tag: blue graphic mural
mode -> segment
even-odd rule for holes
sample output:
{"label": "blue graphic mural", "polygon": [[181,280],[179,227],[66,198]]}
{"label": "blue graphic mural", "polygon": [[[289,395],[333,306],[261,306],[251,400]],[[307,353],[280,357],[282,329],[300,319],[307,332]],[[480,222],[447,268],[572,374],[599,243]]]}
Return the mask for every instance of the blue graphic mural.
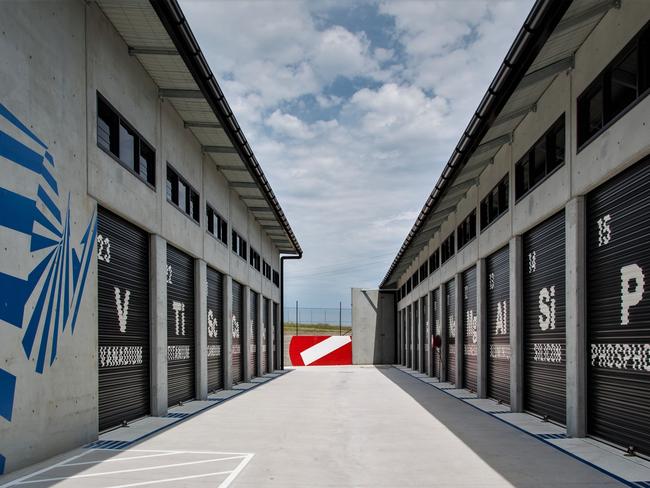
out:
{"label": "blue graphic mural", "polygon": [[[0,319],[20,330],[22,348],[26,358],[35,360],[35,373],[42,374],[45,368],[53,365],[57,357],[59,342],[68,328],[73,335],[96,238],[96,217],[93,213],[77,246],[71,233],[70,196],[67,194],[65,212],[61,211],[59,189],[55,176],[55,162],[46,145],[24,124],[0,103],[0,163],[14,165],[18,176],[14,182],[8,177],[0,180],[0,232],[8,236],[4,242],[29,243],[24,252],[26,261],[33,260],[29,272],[18,277],[16,272],[5,272],[13,263],[0,263]],[[0,368],[0,416],[11,422],[17,377]],[[4,470],[5,458],[0,454],[0,475]]]}

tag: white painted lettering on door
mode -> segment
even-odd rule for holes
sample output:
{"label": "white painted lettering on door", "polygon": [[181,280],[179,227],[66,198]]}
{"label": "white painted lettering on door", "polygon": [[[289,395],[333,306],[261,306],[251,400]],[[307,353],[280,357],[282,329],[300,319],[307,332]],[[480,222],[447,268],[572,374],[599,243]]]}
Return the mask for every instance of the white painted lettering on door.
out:
{"label": "white painted lettering on door", "polygon": [[621,268],[620,272],[621,276],[621,325],[629,325],[629,309],[639,303],[643,297],[645,281],[644,280],[644,274],[641,268],[636,264],[631,264]]}

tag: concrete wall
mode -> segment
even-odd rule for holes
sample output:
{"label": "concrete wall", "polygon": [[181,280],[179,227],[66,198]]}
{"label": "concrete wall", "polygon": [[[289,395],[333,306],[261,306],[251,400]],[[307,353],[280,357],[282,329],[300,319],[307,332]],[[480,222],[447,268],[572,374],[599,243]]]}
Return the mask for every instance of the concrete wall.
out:
{"label": "concrete wall", "polygon": [[[612,8],[597,25],[576,54],[574,68],[558,75],[537,103],[537,110],[528,114],[514,131],[512,142],[501,148],[490,165],[480,174],[478,186],[470,189],[458,205],[397,282],[400,288],[474,207],[479,214],[481,201],[505,175],[509,174],[510,190],[510,209],[482,232],[478,231],[477,237],[398,302],[397,308],[401,311],[460,272],[511,242],[511,300],[521,302],[522,277],[521,270],[513,269],[512,263],[521,265],[520,236],[560,210],[567,209],[567,300],[573,303],[567,303],[567,427],[570,435],[581,436],[586,432],[584,372],[586,350],[585,335],[580,325],[584,319],[584,308],[577,302],[582,295],[575,285],[584,281],[585,271],[579,246],[584,245],[585,230],[583,197],[590,191],[650,153],[650,145],[647,128],[650,124],[650,98],[643,99],[579,152],[577,146],[576,100],[578,96],[650,19],[650,11],[644,1],[621,2],[621,8]],[[565,115],[566,137],[566,156],[564,165],[520,200],[515,202],[515,164],[563,113]],[[521,411],[523,377],[520,354],[523,341],[521,330],[521,303],[511,303],[512,383],[512,409]],[[479,392],[485,392],[484,385],[479,385]]]}
{"label": "concrete wall", "polygon": [[353,364],[358,365],[381,364],[393,364],[396,360],[396,351],[395,344],[397,339],[396,334],[395,295],[391,292],[382,292],[378,290],[366,290],[358,288],[352,288],[352,348]]}
{"label": "concrete wall", "polygon": [[[0,140],[0,246],[0,475],[98,438],[98,396],[97,267],[94,242],[97,206],[101,205],[152,234],[150,287],[155,293],[151,306],[152,328],[152,413],[167,414],[165,260],[166,244],[175,246],[196,259],[197,279],[195,290],[206,292],[201,279],[207,264],[279,304],[281,290],[229,249],[215,238],[207,233],[204,205],[208,202],[234,227],[276,271],[280,271],[280,253],[215,166],[214,161],[201,153],[201,146],[168,101],[159,98],[157,86],[135,57],[129,56],[126,44],[96,3],[79,0],[4,3],[0,24],[2,35],[0,71],[0,130],[7,135]],[[156,185],[152,189],[97,146],[97,93],[101,93],[156,151]],[[201,223],[196,223],[166,201],[165,182],[168,162],[201,194]],[[205,340],[198,340],[197,396],[205,396]],[[60,244],[60,271],[50,280],[48,254]],[[66,268],[63,258],[77,256],[81,261],[79,273]],[[72,296],[54,299],[67,282]],[[205,332],[205,317],[197,317],[197,332]],[[203,297],[196,297],[197,310],[205,310]],[[228,338],[230,320],[223,320],[224,334]],[[44,275],[37,276],[39,263],[47,265]],[[39,315],[41,295],[45,306]],[[39,235],[52,239],[46,243]],[[49,304],[56,312],[47,312]]]}

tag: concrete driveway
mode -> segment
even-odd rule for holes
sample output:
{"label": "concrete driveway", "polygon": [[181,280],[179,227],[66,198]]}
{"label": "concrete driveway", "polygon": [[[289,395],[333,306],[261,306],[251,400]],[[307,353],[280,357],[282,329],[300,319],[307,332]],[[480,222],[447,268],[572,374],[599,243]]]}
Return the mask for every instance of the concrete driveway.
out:
{"label": "concrete driveway", "polygon": [[40,474],[25,478],[16,486],[125,488],[138,486],[205,487],[225,486],[252,487],[440,487],[578,487],[622,486],[615,480],[531,437],[391,367],[311,367],[298,369],[121,451],[97,451],[81,450],[56,460],[66,462],[51,469],[52,462],[39,465]]}

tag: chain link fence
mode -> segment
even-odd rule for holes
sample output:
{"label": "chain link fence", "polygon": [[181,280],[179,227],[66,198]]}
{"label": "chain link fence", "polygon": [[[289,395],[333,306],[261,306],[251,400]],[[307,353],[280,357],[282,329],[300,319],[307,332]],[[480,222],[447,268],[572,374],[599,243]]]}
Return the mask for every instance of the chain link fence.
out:
{"label": "chain link fence", "polygon": [[284,312],[284,331],[286,335],[350,335],[351,331],[352,313],[352,308],[289,307],[285,307]]}

